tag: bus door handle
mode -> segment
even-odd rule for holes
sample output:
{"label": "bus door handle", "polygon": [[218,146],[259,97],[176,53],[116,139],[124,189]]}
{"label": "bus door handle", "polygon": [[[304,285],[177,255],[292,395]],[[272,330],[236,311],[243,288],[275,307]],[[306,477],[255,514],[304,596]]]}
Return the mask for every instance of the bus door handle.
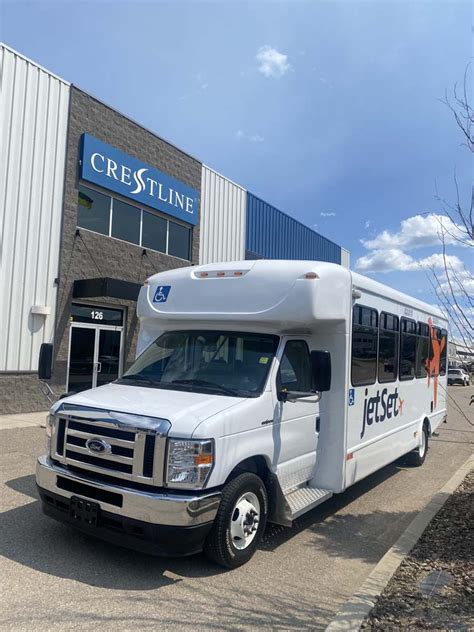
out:
{"label": "bus door handle", "polygon": [[100,363],[99,360],[96,364],[96,369],[97,373],[100,373],[102,369],[101,361]]}

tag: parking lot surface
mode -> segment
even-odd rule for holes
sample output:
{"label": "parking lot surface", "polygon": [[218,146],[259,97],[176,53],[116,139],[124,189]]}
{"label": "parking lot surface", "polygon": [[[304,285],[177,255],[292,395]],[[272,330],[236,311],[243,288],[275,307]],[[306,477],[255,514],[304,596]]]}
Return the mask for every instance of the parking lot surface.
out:
{"label": "parking lot surface", "polygon": [[468,400],[474,391],[472,387],[450,387],[448,424],[440,427],[440,436],[431,438],[429,454],[423,468],[409,468],[399,461],[388,466],[297,520],[293,528],[269,526],[263,543],[254,558],[246,565],[234,571],[226,571],[211,564],[201,555],[180,559],[155,558],[119,548],[89,537],[43,516],[37,498],[34,477],[35,458],[45,450],[44,429],[32,426],[0,429],[1,463],[0,552],[1,630],[85,630],[100,626],[102,630],[161,629],[202,630],[301,629],[324,629],[342,604],[360,585],[418,512],[474,451],[474,411]]}

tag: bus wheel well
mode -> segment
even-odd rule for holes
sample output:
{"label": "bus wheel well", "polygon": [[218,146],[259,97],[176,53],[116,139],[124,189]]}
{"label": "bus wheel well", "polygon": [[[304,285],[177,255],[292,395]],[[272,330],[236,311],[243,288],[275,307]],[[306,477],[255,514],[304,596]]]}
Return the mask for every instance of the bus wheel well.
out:
{"label": "bus wheel well", "polygon": [[226,483],[232,480],[241,474],[246,472],[250,472],[260,477],[267,487],[268,483],[270,471],[265,458],[261,455],[257,455],[248,458],[239,463],[231,472],[227,478]]}

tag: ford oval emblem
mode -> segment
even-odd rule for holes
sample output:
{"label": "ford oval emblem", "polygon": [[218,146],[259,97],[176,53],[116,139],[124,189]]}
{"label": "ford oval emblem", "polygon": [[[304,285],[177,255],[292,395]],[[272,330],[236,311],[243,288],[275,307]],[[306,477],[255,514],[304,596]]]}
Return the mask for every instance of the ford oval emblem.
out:
{"label": "ford oval emblem", "polygon": [[99,438],[91,438],[86,441],[85,445],[89,452],[95,455],[109,454],[113,451],[111,445],[104,440]]}

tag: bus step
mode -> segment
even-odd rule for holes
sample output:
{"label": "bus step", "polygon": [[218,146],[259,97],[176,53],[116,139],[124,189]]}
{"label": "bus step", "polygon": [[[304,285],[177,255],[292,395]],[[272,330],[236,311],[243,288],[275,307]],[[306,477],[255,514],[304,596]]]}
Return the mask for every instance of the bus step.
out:
{"label": "bus step", "polygon": [[304,486],[297,489],[291,492],[285,497],[291,512],[291,520],[295,519],[304,513],[312,509],[331,497],[334,494],[328,490],[314,487]]}

